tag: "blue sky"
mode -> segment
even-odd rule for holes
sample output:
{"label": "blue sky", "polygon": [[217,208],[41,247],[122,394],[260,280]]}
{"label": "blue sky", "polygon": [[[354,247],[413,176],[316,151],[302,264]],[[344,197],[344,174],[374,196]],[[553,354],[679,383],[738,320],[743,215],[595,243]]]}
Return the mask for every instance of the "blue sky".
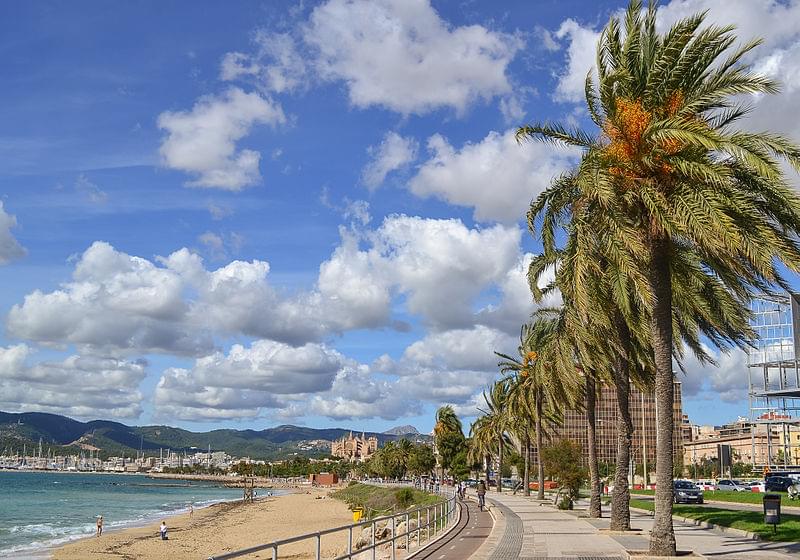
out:
{"label": "blue sky", "polygon": [[[3,209],[0,218],[0,302],[5,326],[0,354],[0,410],[50,411],[82,418],[113,418],[136,423],[161,422],[198,429],[221,426],[260,427],[287,422],[381,430],[405,422],[429,431],[436,406],[450,402],[464,415],[474,414],[481,392],[497,375],[493,350],[514,352],[519,326],[533,309],[523,280],[526,263],[540,247],[521,222],[530,200],[575,159],[572,151],[541,145],[516,145],[513,127],[536,119],[586,123],[580,100],[599,29],[623,5],[618,2],[459,2],[330,0],[325,2],[81,2],[5,3],[0,21],[0,69],[5,78],[0,94],[0,175]],[[753,100],[752,127],[777,129],[797,138],[800,82],[800,9],[797,2],[674,0],[660,8],[660,25],[705,8],[713,21],[739,24],[742,36],[768,35],[750,62],[786,83],[779,97]],[[718,368],[687,362],[683,408],[699,423],[721,423],[746,413],[746,367],[739,353],[721,357]]]}

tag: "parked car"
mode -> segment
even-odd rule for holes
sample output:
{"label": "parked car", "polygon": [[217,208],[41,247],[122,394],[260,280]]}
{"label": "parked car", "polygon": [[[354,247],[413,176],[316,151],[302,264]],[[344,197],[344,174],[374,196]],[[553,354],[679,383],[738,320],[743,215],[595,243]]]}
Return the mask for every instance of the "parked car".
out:
{"label": "parked car", "polygon": [[698,480],[695,484],[701,489],[705,491],[712,491],[716,489],[716,485],[713,480]]}
{"label": "parked car", "polygon": [[687,480],[675,480],[673,483],[673,499],[675,503],[695,503],[702,504],[704,500],[703,497],[704,493],[699,487],[692,482]]}
{"label": "parked car", "polygon": [[794,485],[796,481],[792,478],[787,476],[775,476],[767,478],[765,485],[765,490],[769,492],[774,491],[779,491],[783,492],[787,491],[789,487]]}
{"label": "parked car", "polygon": [[748,489],[752,492],[766,492],[766,486],[764,481],[749,481],[743,483],[743,486]]}
{"label": "parked car", "polygon": [[726,491],[734,491],[738,492],[745,491],[749,491],[749,488],[746,488],[737,481],[728,479],[717,480],[716,488],[717,490]]}

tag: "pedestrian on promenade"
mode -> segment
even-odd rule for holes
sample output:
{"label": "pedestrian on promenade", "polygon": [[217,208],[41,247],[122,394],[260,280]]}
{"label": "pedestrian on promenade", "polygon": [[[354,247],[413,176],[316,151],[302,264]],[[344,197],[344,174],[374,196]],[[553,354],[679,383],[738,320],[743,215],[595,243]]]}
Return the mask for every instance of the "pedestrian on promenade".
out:
{"label": "pedestrian on promenade", "polygon": [[103,517],[102,515],[98,515],[96,521],[96,537],[98,537],[102,535],[103,527]]}
{"label": "pedestrian on promenade", "polygon": [[485,482],[482,480],[478,482],[477,489],[478,500],[479,510],[482,511],[485,504],[485,500],[486,488]]}

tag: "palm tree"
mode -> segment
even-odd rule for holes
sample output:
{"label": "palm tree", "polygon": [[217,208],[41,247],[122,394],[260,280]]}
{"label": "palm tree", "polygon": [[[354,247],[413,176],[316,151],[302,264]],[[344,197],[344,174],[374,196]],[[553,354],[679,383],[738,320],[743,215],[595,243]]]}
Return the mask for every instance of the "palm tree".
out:
{"label": "palm tree", "polygon": [[695,276],[706,274],[745,308],[752,291],[788,286],[778,267],[780,262],[796,273],[800,268],[800,247],[796,241],[800,226],[800,199],[785,180],[781,159],[800,169],[800,148],[776,134],[743,132],[733,126],[748,112],[739,95],[768,94],[778,91],[775,82],[754,73],[741,60],[760,43],[753,40],[732,51],[736,39],[732,26],[702,28],[705,13],[681,20],[663,35],[656,32],[656,8],[654,3],[643,13],[641,0],[632,0],[623,21],[613,17],[601,34],[597,55],[598,88],[587,78],[586,96],[589,113],[599,130],[596,135],[549,125],[524,126],[519,132],[522,137],[542,137],[581,146],[585,149],[576,183],[580,193],[603,209],[607,235],[616,249],[615,256],[647,280],[635,289],[647,317],[658,419],[657,431],[655,520],[650,543],[651,555],[675,555],[675,542],[672,520],[673,423],[672,406],[674,395],[672,363],[677,337],[694,342],[703,319],[689,314],[682,325],[675,322],[675,311],[682,303],[673,297],[675,273],[685,254]]}
{"label": "palm tree", "polygon": [[[538,457],[538,499],[544,499],[544,475],[541,453],[546,432],[561,422],[563,409],[575,407],[580,391],[579,384],[570,352],[571,367],[563,367],[564,348],[571,348],[569,341],[559,336],[558,323],[552,316],[552,310],[542,310],[531,324],[522,326],[518,351],[520,359],[497,353],[504,360],[499,363],[502,372],[511,373],[508,403],[508,409],[520,419],[533,418],[535,427],[536,446]],[[525,458],[529,459],[529,433],[526,427],[515,424],[516,429],[520,429],[526,443]]]}
{"label": "palm tree", "polygon": [[469,449],[467,457],[470,464],[482,463],[485,467],[485,483],[487,488],[489,488],[491,461],[496,442],[494,427],[489,416],[480,416],[472,425],[470,429]]}

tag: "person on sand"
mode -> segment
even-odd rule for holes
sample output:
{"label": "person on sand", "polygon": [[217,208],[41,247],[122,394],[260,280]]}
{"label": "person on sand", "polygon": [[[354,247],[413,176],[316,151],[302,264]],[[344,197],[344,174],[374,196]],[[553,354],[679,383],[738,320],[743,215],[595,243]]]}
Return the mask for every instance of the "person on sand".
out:
{"label": "person on sand", "polygon": [[191,519],[193,516],[193,504],[190,503],[189,506],[189,515]]}
{"label": "person on sand", "polygon": [[161,540],[168,540],[167,531],[167,527],[165,521],[162,521],[160,526],[159,533],[160,531]]}
{"label": "person on sand", "polygon": [[102,535],[103,527],[103,517],[102,515],[98,515],[96,521],[96,537],[98,537]]}

